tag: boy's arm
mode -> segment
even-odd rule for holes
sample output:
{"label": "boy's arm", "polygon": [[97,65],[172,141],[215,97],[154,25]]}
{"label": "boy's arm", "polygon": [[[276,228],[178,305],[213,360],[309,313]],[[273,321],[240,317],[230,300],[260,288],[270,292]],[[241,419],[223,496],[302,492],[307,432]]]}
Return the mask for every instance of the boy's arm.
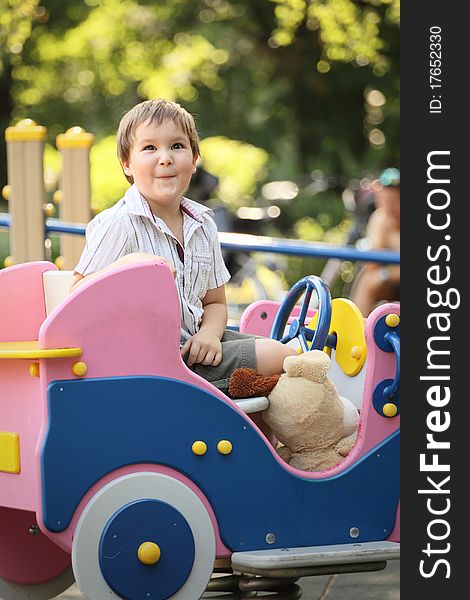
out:
{"label": "boy's arm", "polygon": [[166,258],[159,256],[146,253],[132,253],[122,257],[116,261],[98,271],[89,274],[85,276],[75,271],[70,288],[70,292],[83,283],[105,272],[121,266],[144,261],[154,261],[157,259],[166,262],[172,271],[173,277],[177,273],[174,267]]}
{"label": "boy's arm", "polygon": [[220,287],[208,291],[202,301],[204,309],[200,330],[207,330],[214,334],[220,342],[224,334],[228,318],[226,297],[225,290],[225,286]]}
{"label": "boy's arm", "polygon": [[78,285],[80,281],[82,281],[86,277],[78,273],[75,272],[73,275],[71,284],[69,290],[69,292],[73,291]]}
{"label": "boy's arm", "polygon": [[89,280],[94,278],[102,273],[122,265],[119,260],[93,273],[91,273],[85,276],[79,273],[74,272],[72,280],[69,291],[71,292],[82,284]]}
{"label": "boy's arm", "polygon": [[199,363],[206,365],[216,366],[220,363],[222,356],[221,345],[220,341],[224,334],[227,321],[227,309],[225,291],[225,285],[208,291],[202,301],[204,308],[204,313],[199,331],[186,342],[181,349],[181,354],[184,355],[189,352],[188,359],[188,365]]}

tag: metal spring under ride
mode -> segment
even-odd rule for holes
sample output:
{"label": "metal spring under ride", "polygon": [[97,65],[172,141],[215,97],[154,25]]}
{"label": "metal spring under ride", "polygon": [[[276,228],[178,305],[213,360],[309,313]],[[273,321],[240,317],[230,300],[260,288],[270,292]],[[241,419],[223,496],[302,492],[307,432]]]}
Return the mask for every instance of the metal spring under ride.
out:
{"label": "metal spring under ride", "polygon": [[265,570],[262,574],[234,574],[230,566],[216,566],[212,577],[207,587],[207,592],[221,592],[223,595],[209,596],[210,600],[245,600],[258,597],[258,593],[263,593],[263,598],[277,600],[299,600],[302,595],[302,588],[296,583],[300,577],[309,576],[333,575],[351,573],[367,572],[383,570],[386,566],[386,561],[375,561],[377,562],[329,565],[319,565],[311,567],[292,568],[278,569],[274,571]]}

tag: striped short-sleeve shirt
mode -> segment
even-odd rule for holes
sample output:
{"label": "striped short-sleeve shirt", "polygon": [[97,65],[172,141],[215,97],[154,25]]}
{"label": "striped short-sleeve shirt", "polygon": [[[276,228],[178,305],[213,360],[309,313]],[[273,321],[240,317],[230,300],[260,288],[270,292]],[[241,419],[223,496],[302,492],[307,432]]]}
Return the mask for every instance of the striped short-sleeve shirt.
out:
{"label": "striped short-sleeve shirt", "polygon": [[75,272],[85,276],[98,271],[125,255],[135,252],[142,252],[163,256],[176,267],[176,283],[180,301],[181,321],[181,345],[198,331],[203,313],[202,300],[209,289],[219,288],[231,278],[223,260],[216,226],[209,208],[183,197],[181,203],[183,219],[184,250],[181,246],[164,221],[153,214],[148,204],[134,184],[129,189],[121,200],[112,207],[101,212],[88,224],[86,231],[86,245]]}

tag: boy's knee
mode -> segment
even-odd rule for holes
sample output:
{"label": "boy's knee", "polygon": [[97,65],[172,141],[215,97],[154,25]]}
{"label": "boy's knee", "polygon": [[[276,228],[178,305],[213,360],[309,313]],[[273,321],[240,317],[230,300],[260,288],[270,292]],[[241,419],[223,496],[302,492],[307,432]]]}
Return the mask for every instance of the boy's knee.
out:
{"label": "boy's knee", "polygon": [[255,347],[257,367],[257,371],[264,375],[269,375],[281,373],[283,372],[283,363],[286,357],[297,354],[295,350],[289,346],[283,344],[276,340],[265,338],[255,339]]}

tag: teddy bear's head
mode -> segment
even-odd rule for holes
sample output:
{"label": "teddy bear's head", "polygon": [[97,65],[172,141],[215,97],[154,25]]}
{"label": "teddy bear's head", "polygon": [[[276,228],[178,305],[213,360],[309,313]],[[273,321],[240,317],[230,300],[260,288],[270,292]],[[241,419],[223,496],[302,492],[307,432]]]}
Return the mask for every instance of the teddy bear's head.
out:
{"label": "teddy bear's head", "polygon": [[247,369],[237,369],[232,376],[229,392],[233,397],[246,397],[267,394],[270,402],[269,406],[262,414],[264,420],[271,428],[280,442],[295,452],[305,452],[329,448],[356,430],[358,423],[358,414],[351,402],[339,396],[334,384],[326,376],[332,364],[327,354],[316,349],[300,355],[287,357],[283,364],[285,373],[280,376],[265,378],[256,373]]}

